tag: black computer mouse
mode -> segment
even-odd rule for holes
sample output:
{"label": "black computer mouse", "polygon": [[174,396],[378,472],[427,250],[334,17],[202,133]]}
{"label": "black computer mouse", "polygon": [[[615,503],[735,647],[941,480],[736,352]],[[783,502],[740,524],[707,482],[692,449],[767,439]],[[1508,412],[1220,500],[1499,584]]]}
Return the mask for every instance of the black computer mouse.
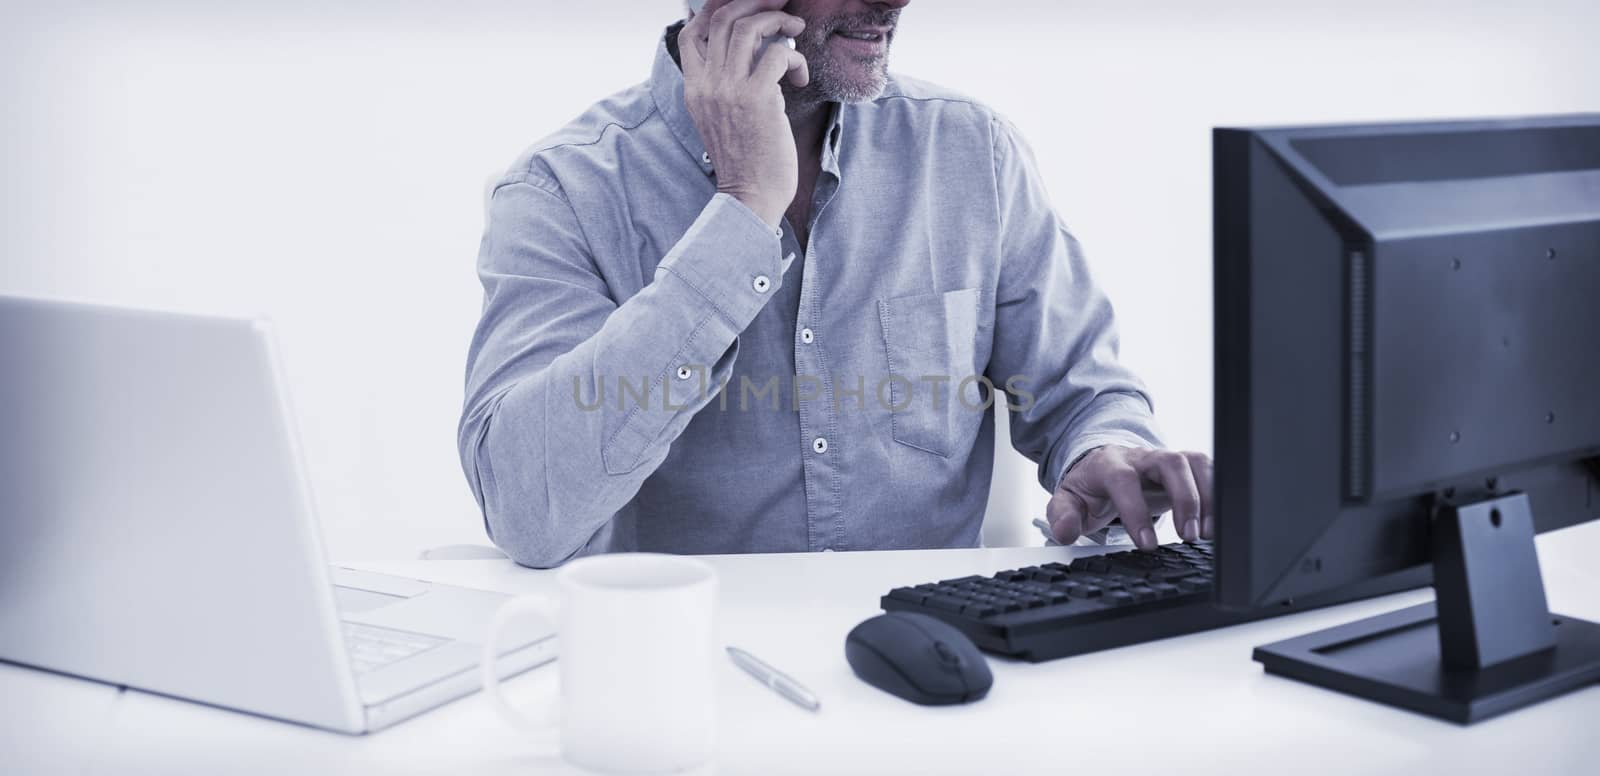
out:
{"label": "black computer mouse", "polygon": [[993,678],[985,657],[967,636],[954,627],[928,615],[905,612],[891,612],[865,620],[850,631],[845,644],[846,658],[856,675],[868,684],[917,704],[942,705],[971,702],[984,698],[991,686]]}

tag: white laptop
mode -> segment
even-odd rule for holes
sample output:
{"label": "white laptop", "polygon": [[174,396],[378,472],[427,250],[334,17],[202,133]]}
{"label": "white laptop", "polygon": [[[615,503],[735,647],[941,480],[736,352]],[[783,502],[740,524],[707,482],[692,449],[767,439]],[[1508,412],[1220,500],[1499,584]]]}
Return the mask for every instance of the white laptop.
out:
{"label": "white laptop", "polygon": [[[346,733],[372,732],[475,690],[480,646],[492,614],[505,595],[327,566],[269,328],[257,321],[199,317],[0,296],[0,659]],[[532,621],[510,639],[499,670],[507,676],[555,658],[555,637],[550,624]]]}

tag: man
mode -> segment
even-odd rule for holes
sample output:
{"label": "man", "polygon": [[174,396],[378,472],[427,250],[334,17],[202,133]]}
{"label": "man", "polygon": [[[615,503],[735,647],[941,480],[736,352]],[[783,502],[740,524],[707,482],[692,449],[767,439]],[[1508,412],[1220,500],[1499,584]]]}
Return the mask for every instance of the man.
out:
{"label": "man", "polygon": [[[1172,508],[1181,537],[1211,537],[1211,462],[1202,454],[1161,451],[1144,387],[1117,360],[1111,305],[1092,283],[1078,245],[1055,218],[1027,147],[1009,122],[969,99],[923,82],[887,75],[887,55],[907,0],[711,0],[700,14],[667,29],[649,81],[605,100],[525,154],[495,188],[479,260],[486,305],[469,353],[466,402],[458,439],[463,465],[494,541],[520,564],[550,568],[582,554],[626,550],[707,553],[977,546],[992,465],[994,389],[1006,388],[1015,446],[1040,465],[1040,484],[1054,492],[1047,515],[1054,538],[1068,544],[1119,519],[1140,548],[1154,548],[1153,517]],[[795,38],[795,48],[763,42],[779,35]]]}

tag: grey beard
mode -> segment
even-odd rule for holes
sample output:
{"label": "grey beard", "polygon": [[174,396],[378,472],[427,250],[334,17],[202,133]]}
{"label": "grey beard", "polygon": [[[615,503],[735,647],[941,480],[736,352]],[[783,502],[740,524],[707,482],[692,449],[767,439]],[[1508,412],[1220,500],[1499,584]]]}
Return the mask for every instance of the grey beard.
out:
{"label": "grey beard", "polygon": [[789,106],[799,108],[811,107],[831,101],[846,103],[865,102],[873,100],[881,95],[887,84],[887,59],[880,58],[870,66],[868,76],[860,81],[846,78],[835,60],[825,56],[814,60],[807,58],[810,80],[805,87],[797,88],[785,84],[783,90]]}
{"label": "grey beard", "polygon": [[834,30],[856,23],[870,23],[876,26],[895,26],[900,12],[896,10],[884,15],[865,15],[854,17],[835,17],[816,21],[796,38],[796,48],[807,60],[810,79],[806,87],[796,88],[784,83],[783,91],[790,110],[803,110],[832,101],[846,103],[871,101],[881,95],[887,84],[887,53],[870,61],[866,68],[867,75],[858,81],[848,78],[841,62],[831,56],[827,44]]}

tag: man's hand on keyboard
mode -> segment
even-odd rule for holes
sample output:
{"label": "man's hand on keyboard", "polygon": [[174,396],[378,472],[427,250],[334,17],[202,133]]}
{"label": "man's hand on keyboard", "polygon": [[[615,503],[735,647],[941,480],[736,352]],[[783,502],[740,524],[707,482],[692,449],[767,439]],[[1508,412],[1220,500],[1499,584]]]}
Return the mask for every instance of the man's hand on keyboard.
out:
{"label": "man's hand on keyboard", "polygon": [[1085,532],[1097,531],[1119,517],[1138,548],[1149,550],[1158,547],[1152,518],[1171,510],[1180,536],[1189,541],[1214,538],[1212,487],[1213,462],[1202,453],[1107,445],[1089,452],[1065,473],[1045,511],[1055,539],[1062,544],[1072,544]]}

